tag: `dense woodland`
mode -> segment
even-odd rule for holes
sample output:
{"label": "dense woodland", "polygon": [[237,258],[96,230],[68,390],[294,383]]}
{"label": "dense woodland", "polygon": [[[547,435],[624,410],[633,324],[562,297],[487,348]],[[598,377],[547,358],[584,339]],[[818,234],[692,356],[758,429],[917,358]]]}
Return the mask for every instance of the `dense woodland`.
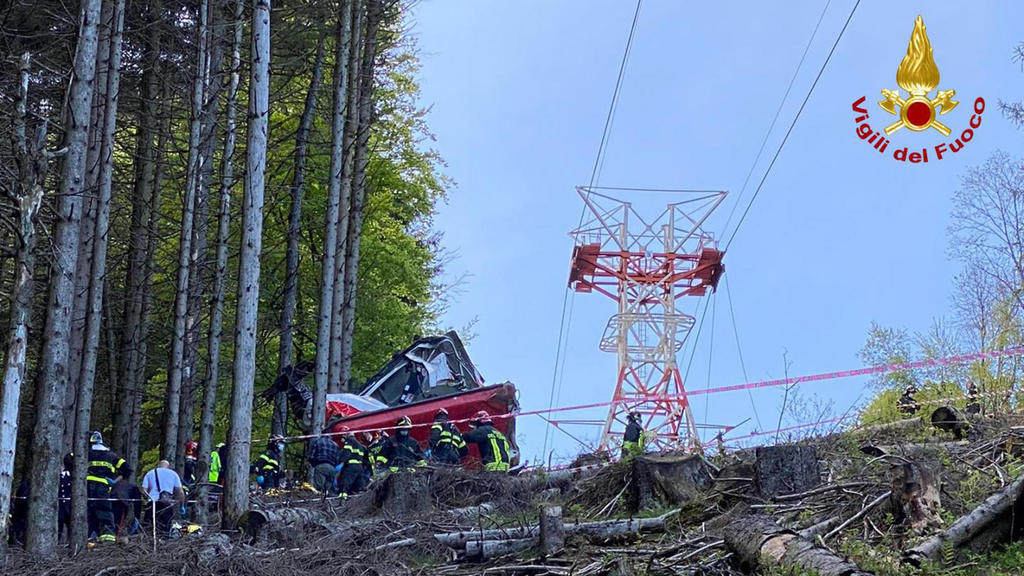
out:
{"label": "dense woodland", "polygon": [[55,501],[62,456],[75,453],[74,545],[86,541],[84,483],[87,431],[99,429],[138,475],[162,457],[181,470],[186,440],[199,441],[199,477],[216,442],[229,442],[223,521],[230,522],[247,508],[250,440],[256,451],[271,433],[286,433],[287,400],[260,402],[258,393],[272,384],[282,367],[315,359],[314,387],[322,410],[324,393],[357,387],[397,350],[431,327],[446,302],[440,278],[445,258],[430,218],[449,188],[418,102],[416,49],[406,30],[408,6],[392,0],[232,0],[16,0],[0,9],[0,283],[4,363],[0,466],[0,535],[6,531],[8,495],[21,478],[32,478],[27,550],[48,557],[57,551]]}

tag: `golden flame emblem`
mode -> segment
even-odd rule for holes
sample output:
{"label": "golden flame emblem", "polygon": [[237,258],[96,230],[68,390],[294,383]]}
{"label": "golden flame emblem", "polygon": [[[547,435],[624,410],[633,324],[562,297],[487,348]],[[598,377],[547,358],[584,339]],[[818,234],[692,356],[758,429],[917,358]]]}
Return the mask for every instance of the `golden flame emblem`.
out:
{"label": "golden flame emblem", "polygon": [[898,91],[882,89],[883,100],[878,103],[880,107],[890,113],[900,117],[898,121],[885,128],[886,134],[890,134],[904,127],[914,131],[923,131],[932,127],[947,137],[950,133],[950,129],[937,120],[937,116],[946,114],[957,106],[959,102],[951,100],[956,90],[939,90],[934,98],[928,98],[928,94],[936,88],[940,81],[940,73],[934,60],[932,47],[927,35],[922,16],[918,15],[908,46],[907,52],[897,70],[897,85],[911,95],[905,100]]}

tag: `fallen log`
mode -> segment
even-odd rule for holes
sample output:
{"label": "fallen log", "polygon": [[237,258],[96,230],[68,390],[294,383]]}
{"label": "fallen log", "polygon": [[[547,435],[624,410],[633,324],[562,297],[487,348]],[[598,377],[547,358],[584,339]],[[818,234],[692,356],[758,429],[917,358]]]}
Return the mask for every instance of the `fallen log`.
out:
{"label": "fallen log", "polygon": [[271,529],[278,532],[286,530],[293,530],[301,533],[314,526],[322,526],[328,522],[327,516],[323,511],[307,508],[283,508],[250,510],[239,517],[238,526],[247,537],[254,539],[265,529]]}
{"label": "fallen log", "polygon": [[992,494],[981,504],[965,516],[961,517],[948,528],[925,540],[914,547],[904,552],[903,561],[919,567],[925,559],[936,560],[941,559],[943,547],[960,548],[968,543],[994,523],[1007,516],[1012,517],[1024,491],[1024,475],[1003,489]]}
{"label": "fallen log", "polygon": [[476,559],[486,559],[513,553],[528,549],[538,545],[539,538],[527,538],[523,539],[491,540],[471,541],[466,543],[466,554],[467,558]]}
{"label": "fallen log", "polygon": [[[607,538],[632,533],[662,530],[670,517],[677,514],[680,510],[674,510],[659,517],[563,524],[565,534],[578,534],[593,538]],[[536,525],[531,526],[478,530],[470,530],[448,533],[434,534],[434,538],[440,543],[453,547],[460,547],[470,542],[522,539],[540,537],[540,528]]]}
{"label": "fallen log", "polygon": [[747,566],[777,566],[787,569],[800,569],[816,573],[820,576],[874,576],[871,572],[863,571],[854,563],[824,548],[818,547],[811,541],[788,529],[782,527],[768,516],[740,514],[730,519],[721,531],[727,546]]}
{"label": "fallen log", "polygon": [[953,406],[940,406],[932,412],[930,419],[932,424],[935,428],[946,431],[952,432],[957,440],[962,439],[971,426],[964,417]]}
{"label": "fallen log", "polygon": [[920,417],[915,417],[881,424],[853,429],[855,433],[862,435],[872,435],[880,433],[901,432],[908,431],[923,427],[925,421]]}

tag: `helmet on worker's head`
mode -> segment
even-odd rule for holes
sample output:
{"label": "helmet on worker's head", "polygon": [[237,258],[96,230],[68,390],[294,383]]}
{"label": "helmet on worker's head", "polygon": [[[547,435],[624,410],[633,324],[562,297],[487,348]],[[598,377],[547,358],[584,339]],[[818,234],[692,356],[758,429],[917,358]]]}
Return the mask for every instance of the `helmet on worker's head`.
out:
{"label": "helmet on worker's head", "polygon": [[73,452],[68,452],[70,453],[65,454],[62,461],[64,469],[70,471],[73,465],[74,456]]}
{"label": "helmet on worker's head", "polygon": [[368,445],[374,441],[374,434],[370,431],[364,431],[359,434],[360,439],[363,443]]}
{"label": "helmet on worker's head", "polygon": [[195,441],[190,441],[185,443],[185,458],[197,458],[198,445]]}
{"label": "helmet on worker's head", "polygon": [[269,448],[278,450],[283,451],[285,442],[285,438],[279,434],[273,434],[269,440],[268,445]]}
{"label": "helmet on worker's head", "polygon": [[412,429],[412,423],[411,419],[407,416],[402,416],[396,421],[395,428],[398,429]]}
{"label": "helmet on worker's head", "polygon": [[905,391],[906,394],[913,394],[918,392],[916,385],[912,384],[910,384],[906,386]]}
{"label": "helmet on worker's head", "polygon": [[446,409],[442,407],[436,413],[434,417],[435,421],[445,420],[449,420],[449,413]]}
{"label": "helmet on worker's head", "polygon": [[640,413],[636,410],[631,410],[628,414],[628,419],[634,421],[639,421],[641,417]]}
{"label": "helmet on worker's head", "polygon": [[345,438],[349,438],[354,437],[350,427],[346,426],[341,426],[336,429],[337,433],[341,435],[341,437]]}
{"label": "helmet on worker's head", "polygon": [[103,444],[103,440],[102,435],[100,431],[91,431],[89,434],[89,444]]}
{"label": "helmet on worker's head", "polygon": [[472,423],[476,426],[492,424],[492,419],[487,411],[482,410],[477,412]]}

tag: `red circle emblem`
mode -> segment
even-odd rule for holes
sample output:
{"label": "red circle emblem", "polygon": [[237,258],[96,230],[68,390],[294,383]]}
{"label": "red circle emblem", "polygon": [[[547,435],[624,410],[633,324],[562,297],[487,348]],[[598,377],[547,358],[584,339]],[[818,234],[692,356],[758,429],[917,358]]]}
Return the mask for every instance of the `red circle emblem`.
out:
{"label": "red circle emblem", "polygon": [[906,112],[907,121],[914,126],[922,127],[927,125],[932,120],[932,109],[928,104],[919,101],[909,105]]}

